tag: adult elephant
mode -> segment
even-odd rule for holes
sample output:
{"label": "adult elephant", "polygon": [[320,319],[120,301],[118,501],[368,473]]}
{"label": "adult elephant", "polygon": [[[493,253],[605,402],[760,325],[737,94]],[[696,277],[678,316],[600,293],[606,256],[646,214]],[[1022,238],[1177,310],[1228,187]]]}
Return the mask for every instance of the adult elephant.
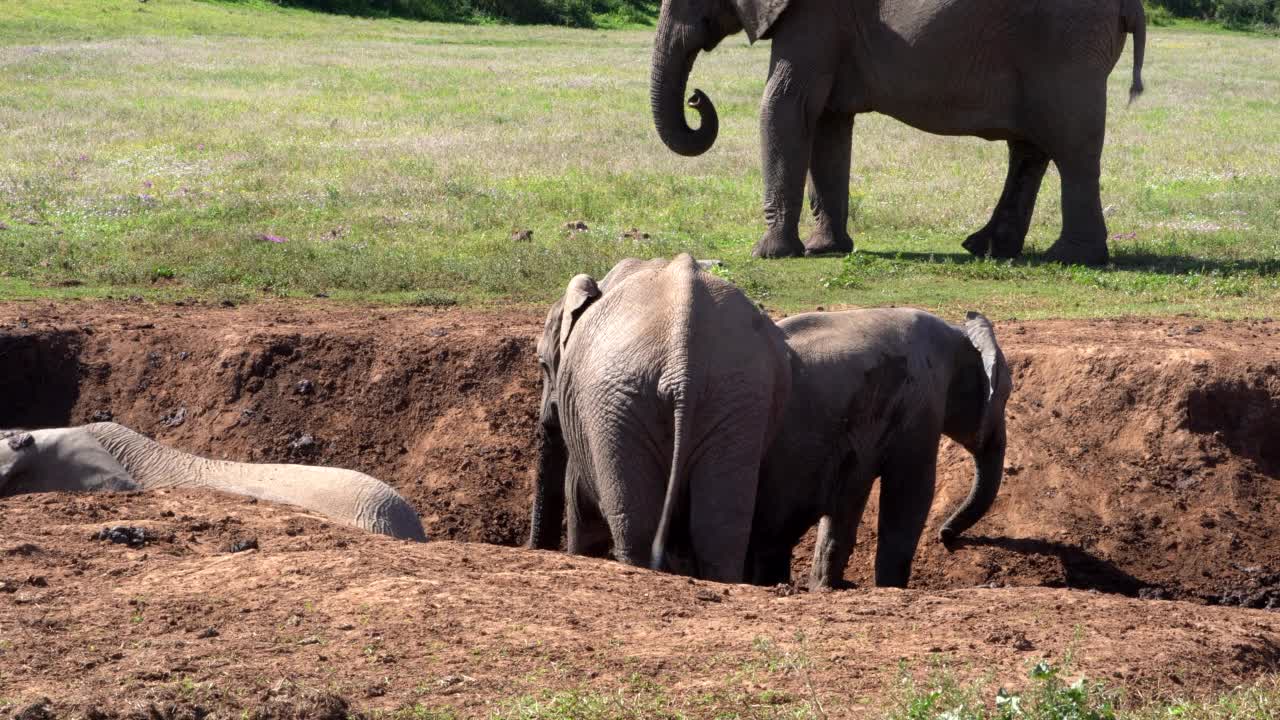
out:
{"label": "adult elephant", "polygon": [[420,541],[427,539],[416,511],[394,489],[375,478],[356,471],[330,467],[230,462],[198,457],[158,443],[122,425],[107,422],[74,427],[0,433],[0,493],[76,491],[130,491],[163,488],[202,488],[294,505],[351,526],[397,538]]}
{"label": "adult elephant", "polygon": [[557,547],[562,514],[567,504],[569,552],[602,557],[610,551],[622,562],[728,582],[743,581],[760,464],[781,417],[791,384],[790,354],[777,327],[735,286],[702,270],[688,254],[669,261],[624,260],[599,283],[587,275],[575,276],[548,314],[537,351],[543,379],[542,440],[530,544],[541,548]]}
{"label": "adult elephant", "polygon": [[[1145,17],[1141,0],[1066,0],[1028,3],[1017,0],[664,0],[654,46],[650,92],[654,122],[662,141],[676,153],[693,156],[711,148],[719,124],[713,103],[698,89],[687,102],[701,115],[701,126],[693,130],[685,120],[683,102],[687,80],[698,51],[711,51],[724,37],[744,29],[750,40],[772,38],[771,59],[761,116],[766,231],[752,253],[763,258],[852,251],[847,229],[849,168],[854,115],[879,111],[926,132],[945,135],[972,135],[1009,144],[1009,167],[1004,189],[989,222],[962,243],[973,255],[1009,258],[1021,253],[1043,175],[1051,159],[1062,177],[1063,229],[1046,256],[1067,263],[1102,264],[1108,260],[1107,233],[1098,192],[1106,110],[1106,80],[1121,54],[1127,32],[1136,38],[1130,100],[1142,91],[1141,71],[1145,44]],[[798,233],[806,175],[815,228],[802,245]]]}
{"label": "adult elephant", "polygon": [[902,308],[794,315],[778,323],[795,355],[792,393],[782,426],[763,467],[751,540],[752,581],[766,585],[789,581],[792,549],[809,527],[820,522],[811,580],[812,588],[830,588],[840,583],[873,482],[880,477],[880,510],[874,577],[877,585],[906,587],[912,561],[933,500],[938,443],[943,433],[965,447],[974,457],[976,474],[971,493],[940,529],[941,540],[948,543],[979,520],[993,503],[1001,482],[1006,442],[1004,407],[1012,387],[1009,369],[988,320],[973,312],[959,328],[923,311]]}

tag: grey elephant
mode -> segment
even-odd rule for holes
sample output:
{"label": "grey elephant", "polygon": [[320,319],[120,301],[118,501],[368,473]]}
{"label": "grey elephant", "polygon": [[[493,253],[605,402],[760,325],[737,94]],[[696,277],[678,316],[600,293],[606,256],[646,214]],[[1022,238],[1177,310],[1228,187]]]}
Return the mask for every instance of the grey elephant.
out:
{"label": "grey elephant", "polygon": [[734,286],[702,270],[688,254],[670,260],[623,260],[599,283],[586,275],[575,276],[548,314],[537,350],[543,380],[542,439],[530,543],[535,548],[557,548],[563,510],[568,509],[568,548],[571,553],[603,557],[610,551],[622,562],[730,582],[743,581],[760,464],[780,420],[790,388],[790,355],[777,326]]}
{"label": "grey elephant", "polygon": [[809,528],[820,522],[810,587],[827,589],[839,584],[854,545],[857,528],[874,480],[880,478],[879,528],[875,564],[876,585],[906,587],[912,561],[933,500],[939,439],[944,434],[964,446],[975,458],[976,476],[970,495],[942,526],[940,537],[948,544],[980,519],[993,503],[1001,483],[1006,442],[1005,405],[1012,387],[1010,371],[988,320],[973,312],[960,328],[928,313],[909,309],[873,309],[796,315],[778,323],[795,355],[792,393],[783,423],[763,467],[751,540],[752,581],[765,585],[788,581],[793,547]]}
{"label": "grey elephant", "polygon": [[[677,154],[698,155],[712,147],[718,131],[718,117],[709,97],[696,89],[688,102],[701,116],[700,128],[692,129],[684,118],[683,100],[688,77],[699,51],[712,51],[724,37],[744,29],[750,40],[772,38],[770,69],[761,110],[765,233],[752,252],[760,258],[852,251],[847,229],[849,173],[854,115],[878,111],[931,134],[976,136],[1008,143],[1009,167],[1004,189],[988,223],[966,239],[962,245],[974,255],[1006,258],[1020,255],[1043,175],[1051,159],[1062,178],[1062,230],[1046,257],[1068,263],[1101,264],[1108,260],[1107,235],[1099,193],[1100,161],[1105,131],[1106,81],[1132,32],[1135,42],[1130,100],[1142,91],[1141,71],[1145,46],[1145,17],[1141,0],[1063,0],[1040,3],[994,0],[664,0],[654,46],[650,92],[653,118],[662,141]],[[802,245],[798,232],[806,175],[815,230]]]}
{"label": "grey elephant", "polygon": [[416,511],[387,484],[360,472],[336,468],[298,465],[245,463],[211,460],[166,447],[124,426],[113,423],[96,423],[77,427],[5,432],[0,438],[0,493],[75,491],[127,491],[163,488],[203,488],[294,505],[320,514],[340,523],[396,538],[423,541],[427,539]]}

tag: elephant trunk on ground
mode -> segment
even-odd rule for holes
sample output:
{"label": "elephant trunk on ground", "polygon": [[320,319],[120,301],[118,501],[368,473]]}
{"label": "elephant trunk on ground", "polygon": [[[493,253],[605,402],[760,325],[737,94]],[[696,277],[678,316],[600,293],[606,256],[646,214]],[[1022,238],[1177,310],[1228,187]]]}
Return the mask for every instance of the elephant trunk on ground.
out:
{"label": "elephant trunk on ground", "polygon": [[192,487],[205,488],[294,505],[368,531],[398,538],[425,541],[426,536],[416,512],[399,494],[382,482],[356,471],[318,466],[247,463],[211,460],[161,445],[126,427],[112,423],[96,423],[83,428],[126,469],[141,489]]}
{"label": "elephant trunk on ground", "polygon": [[1006,445],[1005,429],[1003,421],[995,430],[974,456],[976,471],[975,480],[969,494],[959,507],[945,522],[939,532],[939,537],[944,544],[950,546],[956,538],[977,523],[991,507],[997,496],[1002,480],[1003,468]]}
{"label": "elephant trunk on ground", "polygon": [[531,523],[529,545],[532,549],[555,550],[559,548],[565,504],[565,482],[567,467],[567,449],[558,430],[543,427],[540,440],[539,458]]}
{"label": "elephant trunk on ground", "polygon": [[670,18],[665,17],[660,22],[653,52],[650,91],[651,107],[656,129],[664,144],[675,153],[685,156],[697,156],[709,150],[715,142],[718,132],[718,116],[710,99],[700,90],[695,90],[687,103],[700,114],[700,126],[695,130],[688,125],[684,113],[684,95],[688,78],[698,51],[698,44],[694,43],[690,31],[676,32]]}

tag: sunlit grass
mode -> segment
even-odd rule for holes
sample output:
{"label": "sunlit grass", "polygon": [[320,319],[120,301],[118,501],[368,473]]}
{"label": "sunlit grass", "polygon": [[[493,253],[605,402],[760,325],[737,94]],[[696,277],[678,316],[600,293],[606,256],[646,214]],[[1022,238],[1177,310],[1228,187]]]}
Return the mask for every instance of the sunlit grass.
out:
{"label": "sunlit grass", "polygon": [[[858,256],[760,263],[748,255],[762,228],[757,116],[769,50],[736,36],[697,62],[692,83],[709,91],[721,112],[721,137],[713,150],[696,160],[674,156],[657,141],[646,106],[651,32],[460,26],[323,16],[256,3],[227,4],[172,0],[52,0],[10,4],[0,21],[0,297],[130,295],[311,295],[404,302],[421,292],[469,303],[546,300],[576,271],[603,272],[619,257],[666,255],[683,250],[726,262],[725,271],[765,303],[785,309],[838,304],[915,304],[952,312],[976,306],[998,317],[1170,312],[1236,316],[1270,314],[1280,298],[1280,122],[1280,41],[1264,37],[1153,28],[1149,39],[1146,96],[1126,108],[1128,54],[1113,75],[1103,185],[1116,268],[1079,272],[1037,264],[1034,255],[1052,243],[1060,221],[1057,177],[1047,175],[1029,240],[1030,260],[1016,264],[970,263],[958,242],[984,222],[1003,182],[1005,150],[1001,144],[923,134],[879,115],[858,118],[851,192]],[[571,232],[564,223],[580,220],[590,229]],[[515,242],[513,232],[527,229],[533,238]],[[620,239],[632,227],[650,235]]]}

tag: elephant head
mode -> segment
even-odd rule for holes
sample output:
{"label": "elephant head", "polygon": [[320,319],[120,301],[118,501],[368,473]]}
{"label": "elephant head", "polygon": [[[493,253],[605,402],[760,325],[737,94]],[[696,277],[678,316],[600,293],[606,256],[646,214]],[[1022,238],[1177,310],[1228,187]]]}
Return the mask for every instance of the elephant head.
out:
{"label": "elephant head", "polygon": [[665,145],[679,155],[694,156],[704,153],[714,144],[718,131],[718,117],[711,101],[701,90],[695,90],[686,103],[700,114],[701,124],[696,130],[689,126],[684,117],[684,96],[688,79],[698,52],[713,50],[723,38],[744,29],[752,42],[766,35],[787,5],[788,0],[664,0],[655,38],[652,60],[650,89],[651,107],[657,132]]}
{"label": "elephant head", "polygon": [[968,496],[961,505],[945,522],[939,532],[939,539],[949,547],[954,539],[980,520],[994,502],[1002,481],[1006,441],[1005,405],[1012,389],[1011,372],[1003,354],[997,343],[991,322],[979,313],[969,311],[963,331],[981,357],[984,391],[982,412],[976,432],[966,444],[974,454],[976,467],[975,481]]}
{"label": "elephant head", "polygon": [[590,305],[602,295],[601,289],[590,276],[581,273],[571,280],[564,295],[553,304],[545,320],[543,333],[537,345],[537,354],[542,381],[539,454],[529,545],[533,549],[554,549],[558,547],[565,499],[564,488],[568,457],[561,431],[557,398],[557,390],[561,358],[575,325]]}

